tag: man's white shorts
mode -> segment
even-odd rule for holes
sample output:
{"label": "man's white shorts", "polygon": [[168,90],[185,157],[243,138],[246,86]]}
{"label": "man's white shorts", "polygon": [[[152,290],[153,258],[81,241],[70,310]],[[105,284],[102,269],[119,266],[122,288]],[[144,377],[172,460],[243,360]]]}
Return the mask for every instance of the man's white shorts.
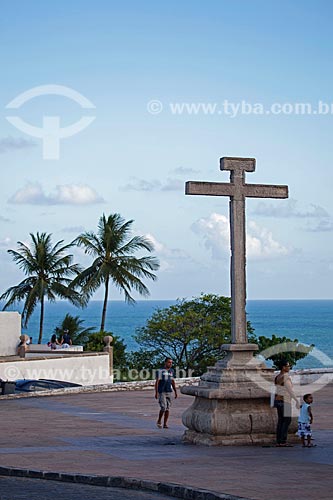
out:
{"label": "man's white shorts", "polygon": [[171,405],[171,392],[161,392],[163,393],[159,393],[159,397],[158,402],[159,400],[160,409],[163,411],[168,411]]}

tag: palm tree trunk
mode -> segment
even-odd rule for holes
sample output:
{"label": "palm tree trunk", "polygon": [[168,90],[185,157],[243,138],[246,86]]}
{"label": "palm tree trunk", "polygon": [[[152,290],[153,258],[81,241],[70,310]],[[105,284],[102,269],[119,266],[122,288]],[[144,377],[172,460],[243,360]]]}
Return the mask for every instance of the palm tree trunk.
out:
{"label": "palm tree trunk", "polygon": [[41,344],[42,340],[43,330],[44,312],[44,296],[42,296],[41,301],[40,321],[39,332],[38,344]]}
{"label": "palm tree trunk", "polygon": [[105,291],[103,307],[102,314],[101,324],[100,331],[104,331],[105,325],[106,313],[108,297],[109,282],[109,278],[107,276],[105,283]]}

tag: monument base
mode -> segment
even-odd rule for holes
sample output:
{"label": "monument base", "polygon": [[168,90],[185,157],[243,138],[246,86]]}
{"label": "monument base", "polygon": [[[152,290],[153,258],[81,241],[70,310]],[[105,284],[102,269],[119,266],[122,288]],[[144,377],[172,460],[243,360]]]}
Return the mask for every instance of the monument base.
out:
{"label": "monument base", "polygon": [[[192,406],[185,411],[182,417],[183,424],[188,428],[183,437],[184,442],[207,445],[236,445],[271,444],[275,441],[277,417],[275,409],[270,407],[270,393],[274,378],[274,369],[269,369],[253,356],[258,347],[253,344],[233,344],[221,346],[227,353],[226,357],[216,363],[215,367],[209,367],[207,372],[202,377],[198,386],[183,386],[181,392],[195,397]],[[296,431],[295,422],[290,425],[290,432]]]}
{"label": "monument base", "polygon": [[183,442],[192,444],[208,446],[234,446],[257,445],[270,445],[274,442],[275,438],[275,434],[270,435],[268,434],[237,435],[231,435],[227,436],[219,435],[215,436],[208,434],[199,433],[191,430],[186,430],[183,436]]}

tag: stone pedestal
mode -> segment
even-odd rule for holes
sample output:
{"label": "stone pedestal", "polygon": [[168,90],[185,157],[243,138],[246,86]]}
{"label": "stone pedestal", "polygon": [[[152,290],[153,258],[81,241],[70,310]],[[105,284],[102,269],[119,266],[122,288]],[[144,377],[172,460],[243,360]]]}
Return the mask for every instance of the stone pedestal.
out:
{"label": "stone pedestal", "polygon": [[113,346],[111,346],[111,343],[113,339],[113,337],[109,335],[110,336],[105,336],[103,340],[105,344],[105,347],[103,348],[103,352],[108,352],[109,354],[109,374],[111,378],[112,376],[112,382],[113,380]]}
{"label": "stone pedestal", "polygon": [[275,409],[270,407],[270,393],[271,387],[274,382],[274,370],[267,368],[252,355],[259,348],[253,344],[230,344],[221,347],[228,352],[225,358],[217,362],[215,366],[208,368],[208,372],[203,375],[198,386],[186,386],[181,389],[182,393],[195,396],[195,400],[190,408],[185,411],[182,417],[183,424],[189,429],[184,432],[183,440],[194,444],[215,445],[243,445],[273,443],[275,439],[276,425],[277,418]]}

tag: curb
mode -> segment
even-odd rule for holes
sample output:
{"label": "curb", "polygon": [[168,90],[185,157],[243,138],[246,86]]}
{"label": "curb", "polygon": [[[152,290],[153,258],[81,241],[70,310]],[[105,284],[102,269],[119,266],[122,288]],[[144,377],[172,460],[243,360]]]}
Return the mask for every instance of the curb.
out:
{"label": "curb", "polygon": [[[99,384],[87,386],[71,387],[56,389],[22,393],[16,393],[4,395],[0,395],[0,400],[14,399],[32,397],[39,397],[50,396],[65,395],[96,392],[120,392],[129,391],[152,390],[155,384],[155,380],[149,380],[145,381],[123,382],[118,382],[107,384]],[[195,385],[199,383],[201,377],[188,377],[186,378],[175,378],[175,382],[179,388],[185,385]]]}
{"label": "curb", "polygon": [[215,492],[204,489],[200,489],[173,483],[166,483],[121,476],[103,476],[61,473],[28,469],[24,469],[0,466],[0,476],[7,476],[49,480],[81,484],[87,484],[92,486],[113,487],[136,490],[151,491],[186,500],[252,500],[247,498]]}

